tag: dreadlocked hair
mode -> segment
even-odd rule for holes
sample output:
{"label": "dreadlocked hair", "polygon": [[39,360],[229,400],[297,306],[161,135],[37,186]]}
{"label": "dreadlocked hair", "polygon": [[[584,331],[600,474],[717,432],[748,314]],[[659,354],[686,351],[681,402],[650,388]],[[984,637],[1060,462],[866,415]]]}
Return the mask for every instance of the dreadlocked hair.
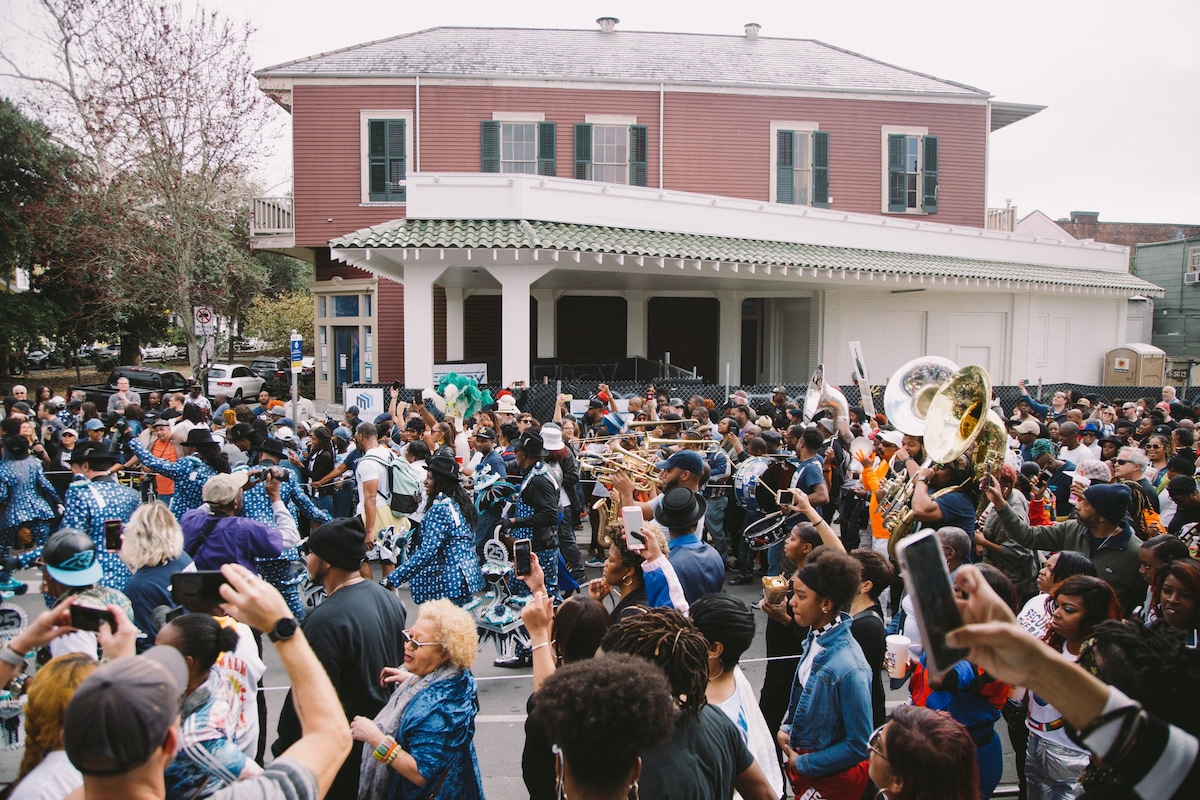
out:
{"label": "dreadlocked hair", "polygon": [[683,614],[673,609],[657,608],[641,614],[631,615],[612,626],[605,635],[600,648],[606,653],[624,653],[645,658],[656,664],[665,673],[676,701],[684,715],[695,718],[705,704],[708,679],[708,640]]}
{"label": "dreadlocked hair", "polygon": [[1158,530],[1152,531],[1148,529],[1147,511],[1154,511],[1141,487],[1137,482],[1126,480],[1118,481],[1129,487],[1132,496],[1127,515],[1127,519],[1139,540],[1143,542],[1158,534]]}
{"label": "dreadlocked hair", "polygon": [[1200,653],[1188,647],[1185,635],[1164,621],[1159,621],[1148,627],[1130,621],[1113,620],[1099,623],[1080,654],[1080,664],[1106,682],[1143,704],[1146,710],[1194,735],[1200,732],[1200,719],[1195,714],[1194,688],[1200,681]]}

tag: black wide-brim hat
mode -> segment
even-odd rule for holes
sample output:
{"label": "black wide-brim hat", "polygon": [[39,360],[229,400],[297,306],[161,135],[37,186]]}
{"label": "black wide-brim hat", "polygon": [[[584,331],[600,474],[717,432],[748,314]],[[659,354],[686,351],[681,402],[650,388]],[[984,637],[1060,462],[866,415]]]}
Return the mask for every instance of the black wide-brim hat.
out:
{"label": "black wide-brim hat", "polygon": [[694,527],[697,522],[705,516],[706,510],[706,500],[700,495],[685,487],[676,487],[663,494],[661,502],[655,510],[655,520],[669,530],[675,530]]}
{"label": "black wide-brim hat", "polygon": [[194,447],[205,444],[214,444],[216,443],[210,431],[206,428],[201,427],[191,429],[182,445]]}
{"label": "black wide-brim hat", "polygon": [[545,449],[543,439],[538,433],[527,432],[516,440],[513,444],[514,449],[520,451],[537,458],[543,458],[549,454]]}

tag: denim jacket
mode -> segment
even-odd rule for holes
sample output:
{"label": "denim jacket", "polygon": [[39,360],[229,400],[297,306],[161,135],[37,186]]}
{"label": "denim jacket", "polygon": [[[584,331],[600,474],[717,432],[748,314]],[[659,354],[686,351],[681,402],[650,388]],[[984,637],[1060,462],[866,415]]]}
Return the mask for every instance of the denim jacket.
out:
{"label": "denim jacket", "polygon": [[[809,679],[803,688],[794,676],[788,709],[781,729],[788,733],[790,746],[797,751],[806,751],[796,757],[795,767],[803,776],[818,777],[837,774],[868,758],[867,743],[871,732],[872,714],[870,693],[871,673],[861,649],[851,634],[850,616],[842,612],[840,624],[820,636],[821,651],[814,658]],[[805,654],[811,644],[810,640],[805,643]]]}

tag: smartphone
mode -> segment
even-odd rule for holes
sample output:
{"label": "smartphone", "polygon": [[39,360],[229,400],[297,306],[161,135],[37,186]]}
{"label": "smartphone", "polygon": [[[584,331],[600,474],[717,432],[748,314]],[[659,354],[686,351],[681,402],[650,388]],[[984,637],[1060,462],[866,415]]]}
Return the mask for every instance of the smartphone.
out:
{"label": "smartphone", "polygon": [[215,614],[221,613],[220,605],[223,601],[219,591],[221,585],[227,583],[225,576],[219,571],[178,572],[171,576],[171,596],[174,602],[192,612]]}
{"label": "smartphone", "polygon": [[413,400],[413,404],[418,405],[423,404],[423,390],[418,389],[414,391]]}
{"label": "smartphone", "polygon": [[391,387],[393,391],[398,391],[402,385],[400,381],[397,380],[392,382]]}
{"label": "smartphone", "polygon": [[528,575],[532,572],[531,557],[531,540],[525,539],[514,541],[514,574],[517,576],[524,576]]}
{"label": "smartphone", "polygon": [[123,522],[120,520],[107,520],[104,524],[105,549],[114,552],[121,550],[122,542]]}
{"label": "smartphone", "polygon": [[107,622],[111,630],[115,630],[115,616],[105,608],[80,603],[76,603],[69,606],[70,626],[79,630],[96,632],[100,630],[100,622]]}
{"label": "smartphone", "polygon": [[569,394],[565,394],[563,397],[564,403],[570,404],[574,399],[573,395]]}
{"label": "smartphone", "polygon": [[641,508],[637,506],[627,506],[622,509],[625,532],[625,540],[627,549],[631,551],[641,551],[645,549],[645,540],[643,532],[643,513]]}
{"label": "smartphone", "polygon": [[905,584],[915,610],[928,670],[933,674],[941,674],[967,655],[967,650],[948,646],[945,635],[963,625],[941,544],[934,531],[926,530],[903,539],[897,547],[897,557],[902,570]]}

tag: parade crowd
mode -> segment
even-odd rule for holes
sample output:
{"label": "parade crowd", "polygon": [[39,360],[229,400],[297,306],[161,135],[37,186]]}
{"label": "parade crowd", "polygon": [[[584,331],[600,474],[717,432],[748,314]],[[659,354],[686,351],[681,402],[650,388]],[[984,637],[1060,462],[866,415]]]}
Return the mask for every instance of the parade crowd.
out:
{"label": "parade crowd", "polygon": [[[368,420],[352,405],[340,420],[261,394],[253,401],[191,392],[141,397],[124,382],[106,406],[14,385],[5,401],[0,488],[0,593],[27,591],[15,573],[36,565],[47,610],[9,633],[0,654],[0,683],[21,708],[24,759],[9,798],[483,798],[475,742],[478,689],[472,670],[492,610],[513,608],[494,665],[532,675],[521,767],[530,798],[905,798],[990,798],[1005,768],[1001,735],[1011,740],[1022,798],[1199,797],[1200,673],[1200,487],[1197,483],[1196,416],[1167,385],[1159,396],[1109,403],[1063,390],[1043,404],[1025,390],[1013,409],[991,404],[1002,423],[993,464],[980,474],[982,440],[946,464],[929,458],[922,436],[862,407],[819,404],[816,413],[781,387],[759,408],[740,390],[721,403],[655,391],[620,399],[604,383],[586,400],[560,395],[550,420],[533,416],[519,384],[473,408],[394,385],[388,411]],[[894,547],[918,529],[935,532],[965,625],[948,636],[967,655],[942,673],[932,671]],[[276,648],[290,687],[276,730],[267,731],[263,648]],[[762,685],[753,686],[738,661],[759,640],[769,657]],[[762,601],[748,606],[725,587],[762,583]],[[907,702],[888,710],[886,690],[907,690]]]}

